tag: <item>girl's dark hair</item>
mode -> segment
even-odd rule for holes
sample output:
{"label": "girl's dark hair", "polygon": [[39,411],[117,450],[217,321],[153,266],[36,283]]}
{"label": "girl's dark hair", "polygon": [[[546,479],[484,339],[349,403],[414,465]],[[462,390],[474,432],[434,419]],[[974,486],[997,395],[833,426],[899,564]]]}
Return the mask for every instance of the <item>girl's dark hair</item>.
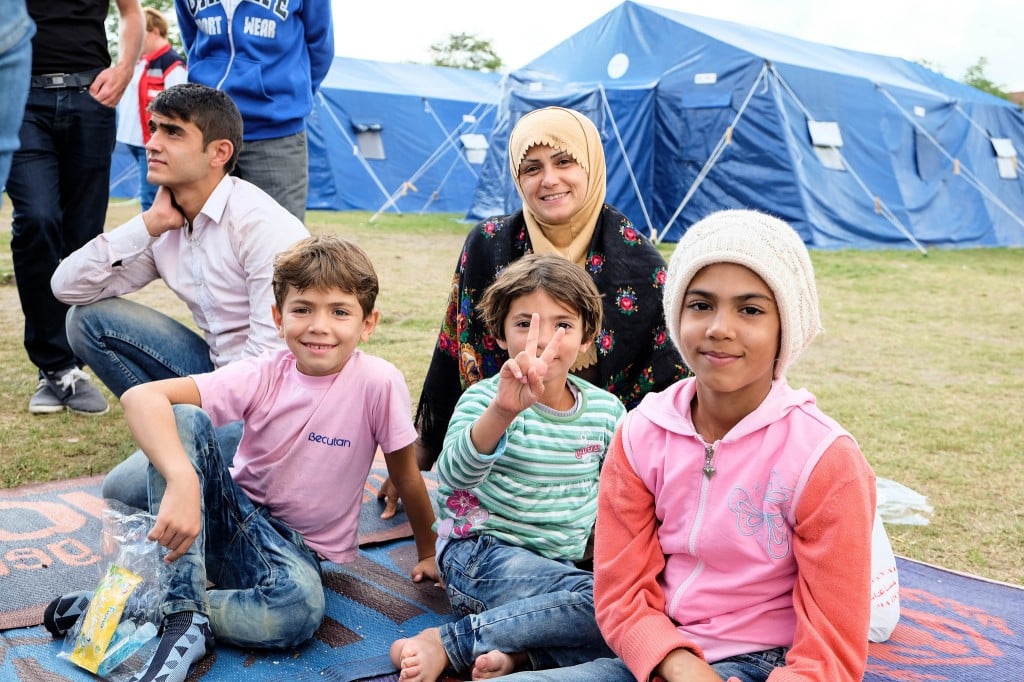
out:
{"label": "girl's dark hair", "polygon": [[580,267],[561,256],[528,254],[505,267],[485,292],[478,304],[477,309],[491,334],[499,340],[504,341],[504,321],[514,300],[538,290],[542,290],[553,299],[577,312],[582,317],[584,342],[595,339],[600,328],[602,317],[602,304],[601,295],[591,277]]}

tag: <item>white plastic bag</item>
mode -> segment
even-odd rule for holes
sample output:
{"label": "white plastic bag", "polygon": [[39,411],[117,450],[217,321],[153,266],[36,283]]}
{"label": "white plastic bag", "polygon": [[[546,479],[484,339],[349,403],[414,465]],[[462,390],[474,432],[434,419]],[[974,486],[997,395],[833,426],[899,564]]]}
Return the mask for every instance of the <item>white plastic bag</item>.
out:
{"label": "white plastic bag", "polygon": [[879,477],[876,481],[877,499],[877,513],[884,523],[910,525],[926,525],[930,522],[928,517],[933,513],[933,507],[929,505],[925,496],[897,482]]}
{"label": "white plastic bag", "polygon": [[876,512],[873,527],[871,549],[871,606],[869,630],[869,642],[884,642],[888,640],[896,626],[900,617],[899,580],[895,557],[880,515]]}

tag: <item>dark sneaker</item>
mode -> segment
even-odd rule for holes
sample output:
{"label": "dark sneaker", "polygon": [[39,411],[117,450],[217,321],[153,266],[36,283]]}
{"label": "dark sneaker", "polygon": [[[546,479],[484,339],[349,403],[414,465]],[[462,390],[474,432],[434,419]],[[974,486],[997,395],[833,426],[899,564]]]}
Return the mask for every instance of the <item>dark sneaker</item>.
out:
{"label": "dark sneaker", "polygon": [[48,381],[44,378],[40,378],[36,391],[30,399],[28,409],[31,414],[49,414],[64,411],[65,407],[63,402],[57,394],[51,389]]}
{"label": "dark sneaker", "polygon": [[72,628],[78,619],[88,608],[92,592],[83,591],[66,594],[53,600],[45,609],[42,623],[54,638],[62,637]]}
{"label": "dark sneaker", "polygon": [[65,407],[71,412],[88,415],[101,415],[109,411],[109,405],[106,399],[92,383],[86,373],[79,368],[75,367],[68,370],[52,372],[43,372],[51,390],[62,402]]}

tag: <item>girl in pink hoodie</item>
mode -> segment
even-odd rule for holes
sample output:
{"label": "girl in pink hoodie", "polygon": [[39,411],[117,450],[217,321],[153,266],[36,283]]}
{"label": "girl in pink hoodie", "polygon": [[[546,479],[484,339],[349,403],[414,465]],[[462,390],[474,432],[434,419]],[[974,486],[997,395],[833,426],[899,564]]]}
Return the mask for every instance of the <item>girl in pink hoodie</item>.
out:
{"label": "girl in pink hoodie", "polygon": [[591,663],[586,679],[705,682],[860,681],[866,668],[870,604],[870,551],[875,502],[875,476],[851,435],[819,409],[811,392],[789,387],[784,374],[821,328],[813,267],[801,237],[783,221],[751,210],[718,211],[688,229],[670,260],[664,300],[669,333],[695,375],[647,397],[624,421],[609,451],[600,486],[595,555],[595,606],[601,631],[619,658]]}

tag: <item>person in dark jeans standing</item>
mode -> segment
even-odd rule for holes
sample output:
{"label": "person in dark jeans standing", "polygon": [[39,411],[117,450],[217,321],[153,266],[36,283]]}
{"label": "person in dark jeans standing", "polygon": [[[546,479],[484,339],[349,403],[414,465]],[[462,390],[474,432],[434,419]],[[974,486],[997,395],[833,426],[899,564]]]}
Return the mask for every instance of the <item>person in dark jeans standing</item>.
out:
{"label": "person in dark jeans standing", "polygon": [[116,128],[115,108],[129,82],[141,52],[144,25],[139,0],[116,0],[121,30],[118,62],[111,65],[104,25],[110,0],[28,0],[27,9],[38,29],[32,41],[32,77],[20,133],[20,148],[14,155],[6,188],[13,207],[11,248],[15,277],[25,319],[24,345],[31,361],[39,370],[39,383],[29,402],[29,413],[44,414],[67,410],[84,414],[103,414],[110,409],[105,398],[83,372],[68,343],[64,324],[68,307],[55,298],[48,283],[59,261],[103,231],[109,195],[109,175]]}

